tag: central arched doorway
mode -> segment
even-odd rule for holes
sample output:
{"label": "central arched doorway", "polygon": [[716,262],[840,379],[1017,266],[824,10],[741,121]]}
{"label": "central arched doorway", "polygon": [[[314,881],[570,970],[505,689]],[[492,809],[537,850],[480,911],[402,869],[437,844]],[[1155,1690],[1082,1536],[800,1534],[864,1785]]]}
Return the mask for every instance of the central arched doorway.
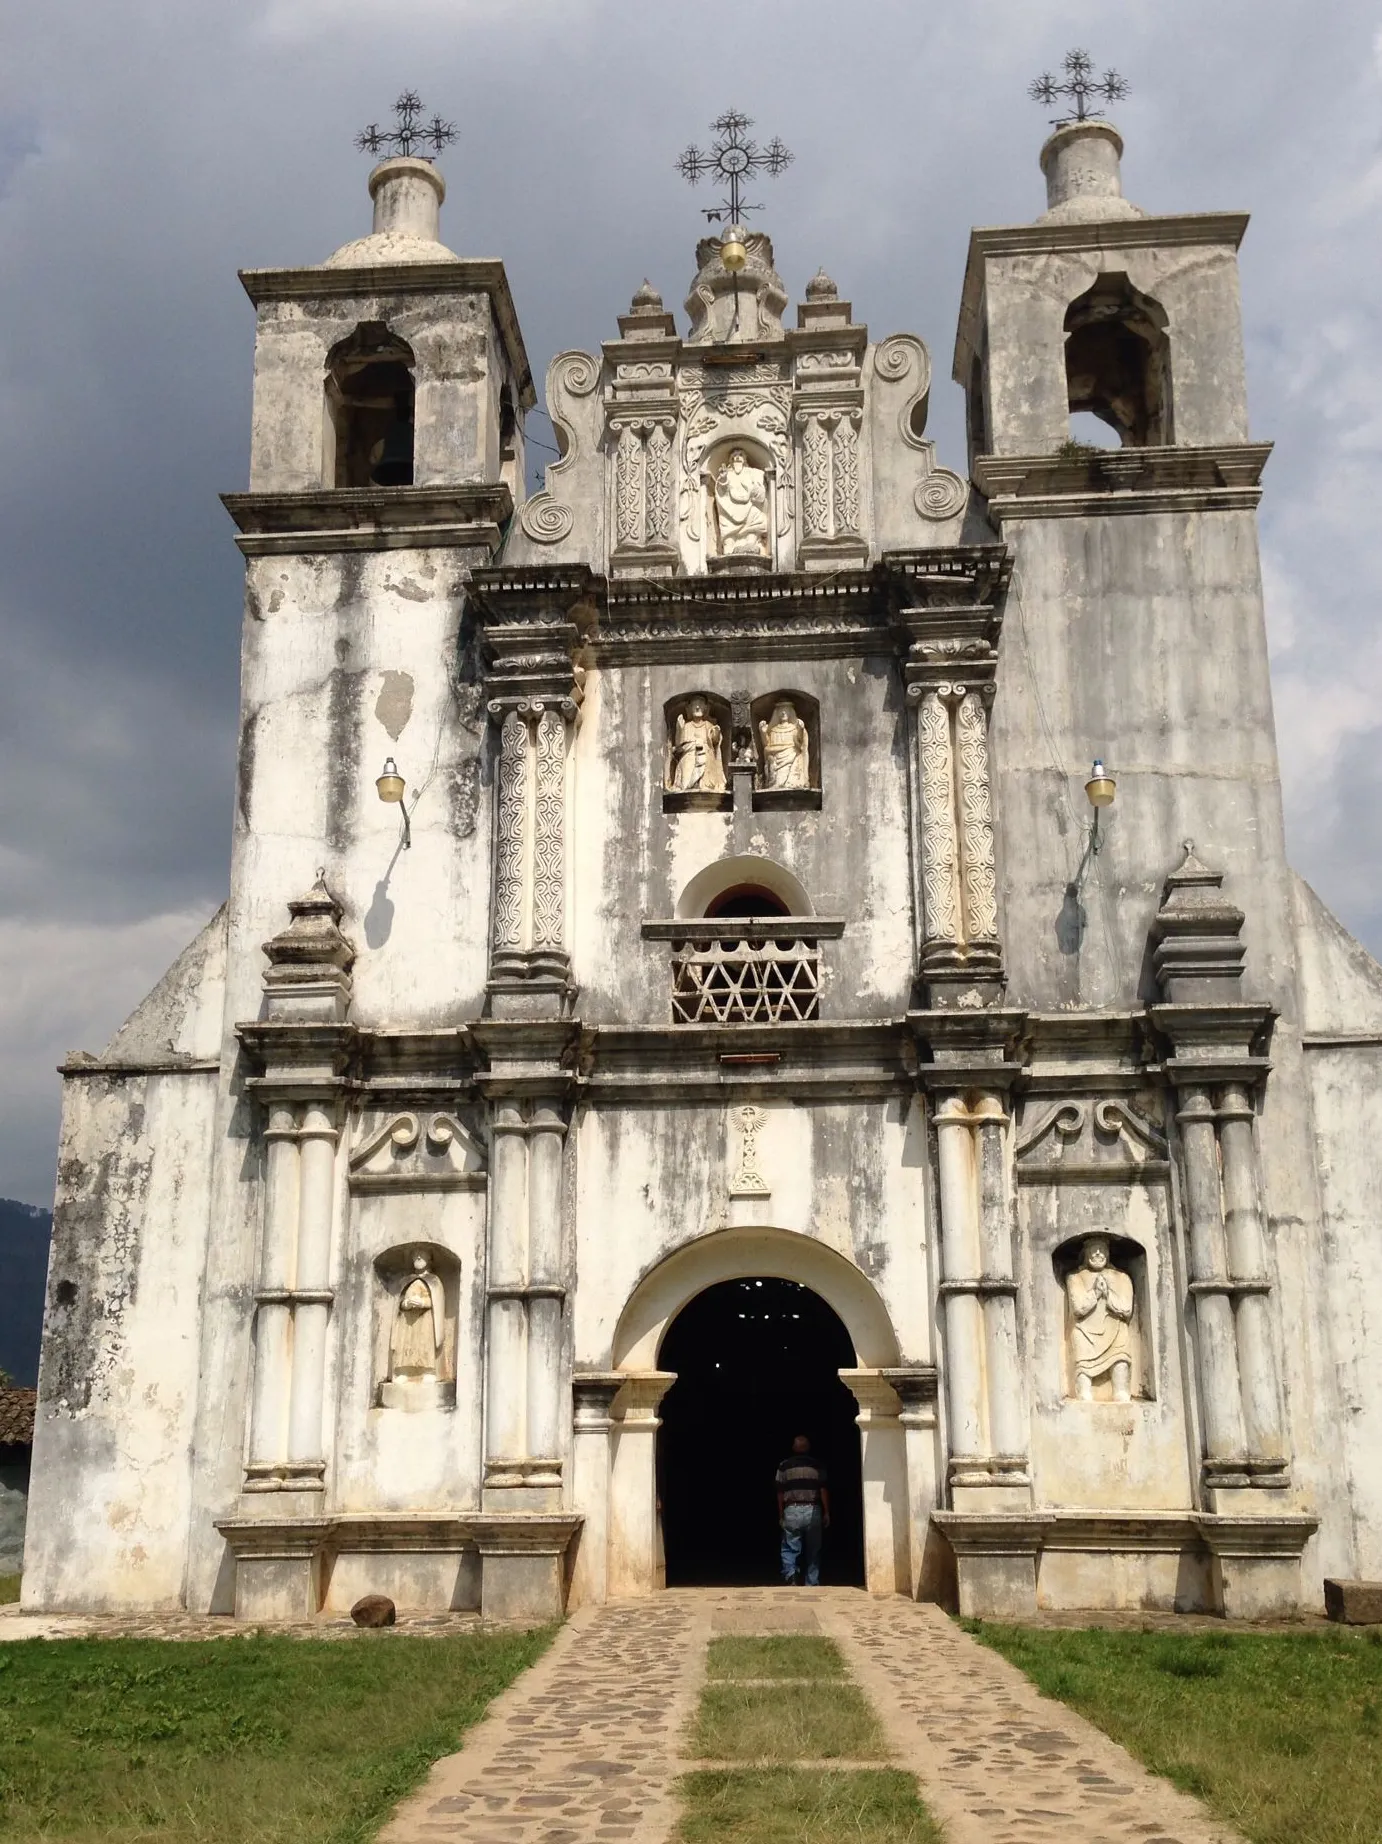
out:
{"label": "central arched doorway", "polygon": [[802,1284],[770,1276],[749,1276],[712,1284],[688,1302],[668,1326],[658,1353],[658,1368],[678,1377],[661,1402],[658,1442],[658,1489],[668,1586],[764,1583],[778,1580],[778,1530],[773,1478],[796,1433],[807,1434],[831,1481],[832,1524],[822,1560],[823,1582],[862,1586],[864,1567],[861,1461],[856,1401],[837,1374],[856,1365],[856,1350],[842,1320],[818,1294]]}

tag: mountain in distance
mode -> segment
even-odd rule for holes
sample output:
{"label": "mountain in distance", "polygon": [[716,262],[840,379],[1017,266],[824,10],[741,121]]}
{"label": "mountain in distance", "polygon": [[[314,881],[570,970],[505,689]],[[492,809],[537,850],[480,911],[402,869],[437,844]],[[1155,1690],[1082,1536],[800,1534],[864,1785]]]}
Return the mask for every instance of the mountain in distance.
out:
{"label": "mountain in distance", "polygon": [[0,1366],[18,1385],[36,1385],[52,1215],[49,1210],[8,1199],[0,1199]]}

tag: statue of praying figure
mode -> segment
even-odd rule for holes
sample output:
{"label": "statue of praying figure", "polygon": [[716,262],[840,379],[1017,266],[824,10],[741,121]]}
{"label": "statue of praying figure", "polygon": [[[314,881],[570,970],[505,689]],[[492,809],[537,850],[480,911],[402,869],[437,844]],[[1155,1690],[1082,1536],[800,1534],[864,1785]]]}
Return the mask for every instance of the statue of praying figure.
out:
{"label": "statue of praying figure", "polygon": [[1085,1238],[1080,1265],[1067,1276],[1065,1286],[1071,1314],[1070,1341],[1077,1399],[1093,1400],[1095,1383],[1106,1377],[1110,1378],[1113,1401],[1131,1401],[1133,1345],[1131,1323],[1134,1311],[1134,1285],[1130,1276],[1110,1264],[1110,1238],[1101,1234]]}
{"label": "statue of praying figure", "polygon": [[420,1250],[413,1256],[413,1272],[400,1293],[390,1340],[389,1383],[415,1385],[424,1381],[436,1382],[440,1374],[440,1355],[443,1343],[445,1310],[442,1282],[430,1269],[426,1255]]}
{"label": "statue of praying figure", "polygon": [[769,555],[767,504],[767,479],[764,471],[751,465],[743,449],[735,448],[716,474],[713,486],[721,556],[745,555],[764,556]]}
{"label": "statue of praying figure", "polygon": [[668,782],[669,789],[678,792],[725,792],[726,784],[721,748],[721,729],[713,719],[706,699],[696,695],[676,717]]}
{"label": "statue of praying figure", "polygon": [[781,700],[774,704],[770,719],[759,723],[758,727],[762,750],[762,769],[761,786],[766,790],[809,788],[809,740],[806,726],[789,700]]}

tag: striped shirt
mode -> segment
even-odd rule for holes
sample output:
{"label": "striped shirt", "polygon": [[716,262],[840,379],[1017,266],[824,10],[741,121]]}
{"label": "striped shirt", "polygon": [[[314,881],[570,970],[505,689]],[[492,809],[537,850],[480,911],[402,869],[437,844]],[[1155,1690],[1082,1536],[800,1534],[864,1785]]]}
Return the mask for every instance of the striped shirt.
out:
{"label": "striped shirt", "polygon": [[825,1468],[809,1453],[793,1453],[781,1463],[776,1474],[776,1489],[786,1505],[820,1505],[822,1488],[828,1488],[828,1480]]}

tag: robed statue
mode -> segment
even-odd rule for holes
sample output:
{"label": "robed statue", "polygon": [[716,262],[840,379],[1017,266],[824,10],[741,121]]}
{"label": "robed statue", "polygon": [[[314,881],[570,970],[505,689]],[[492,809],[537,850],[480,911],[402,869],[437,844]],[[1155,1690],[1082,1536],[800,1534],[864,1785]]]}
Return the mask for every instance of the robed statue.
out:
{"label": "robed statue", "polygon": [[1095,1234],[1084,1240],[1080,1266],[1068,1274],[1065,1285],[1071,1315],[1070,1340],[1076,1397],[1092,1401],[1096,1382],[1108,1377],[1114,1401],[1129,1402],[1132,1397],[1134,1286],[1131,1277],[1111,1264],[1109,1237]]}
{"label": "robed statue", "polygon": [[399,1295],[390,1340],[389,1382],[410,1384],[436,1380],[440,1377],[445,1318],[444,1290],[441,1281],[431,1269],[425,1254],[419,1250],[413,1257],[411,1275]]}
{"label": "robed statue", "polygon": [[721,556],[745,555],[764,556],[769,554],[767,500],[767,478],[763,470],[750,464],[744,450],[736,448],[715,475],[714,496]]}
{"label": "robed statue", "polygon": [[770,720],[760,722],[758,727],[762,752],[761,786],[766,790],[809,788],[810,784],[808,731],[790,700],[780,700],[773,705]]}
{"label": "robed statue", "polygon": [[721,728],[712,718],[706,698],[694,696],[677,716],[673,735],[668,786],[675,792],[722,792],[727,788],[721,750]]}

